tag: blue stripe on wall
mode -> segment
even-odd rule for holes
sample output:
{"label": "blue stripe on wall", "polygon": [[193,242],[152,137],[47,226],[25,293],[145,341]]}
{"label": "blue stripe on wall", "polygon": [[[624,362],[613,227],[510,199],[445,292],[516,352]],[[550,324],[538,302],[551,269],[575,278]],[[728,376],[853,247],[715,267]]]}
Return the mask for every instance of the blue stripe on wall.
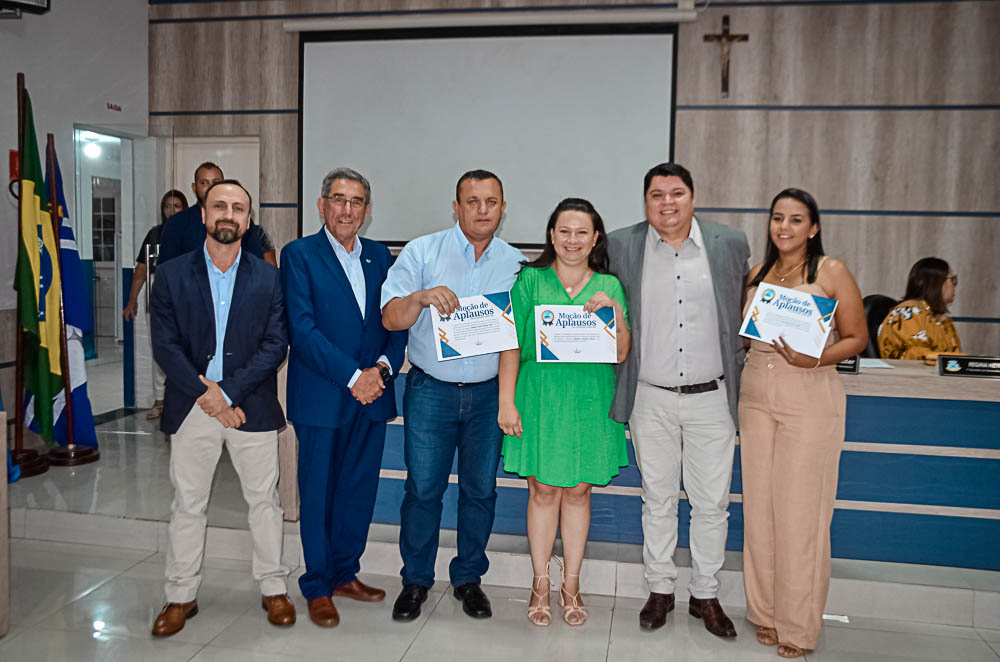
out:
{"label": "blue stripe on wall", "polygon": [[233,109],[227,110],[185,110],[163,111],[150,111],[148,115],[152,117],[161,116],[207,116],[230,115],[260,115],[283,114],[298,114],[298,108],[291,108],[289,109],[253,109],[237,110]]}
{"label": "blue stripe on wall", "polygon": [[[123,326],[123,402],[124,408],[135,408],[134,344],[134,322],[125,322]],[[131,288],[133,272],[133,268],[122,268],[122,284],[123,300],[120,305],[123,310],[127,302],[129,293]]]}
{"label": "blue stripe on wall", "polygon": [[833,557],[995,570],[1000,570],[1000,556],[997,552],[997,542],[1000,538],[1000,520],[842,510],[837,510],[834,514],[831,533]]}
{"label": "blue stripe on wall", "polygon": [[[95,311],[94,301],[95,293],[94,264],[92,259],[80,259],[84,282],[84,290],[88,298],[88,305],[91,311]],[[84,334],[82,342],[85,356],[85,360],[97,358],[97,352],[95,330],[94,328],[89,332]]]}
{"label": "blue stripe on wall", "polygon": [[1000,449],[1000,402],[987,402],[859,396],[848,396],[847,405],[846,437],[847,441],[930,445],[969,448]]}
{"label": "blue stripe on wall", "polygon": [[1000,317],[953,317],[953,322],[970,323],[980,323],[993,324],[1000,323]]}
{"label": "blue stripe on wall", "polygon": [[963,458],[883,453],[869,453],[845,451],[841,457],[837,499],[889,503],[901,503],[993,509],[1000,509],[1000,460],[977,458]]}
{"label": "blue stripe on wall", "polygon": [[1000,104],[935,104],[913,105],[785,105],[776,104],[740,105],[706,104],[704,105],[677,105],[676,110],[681,111],[816,111],[953,111],[984,110],[989,111],[1000,110]]}

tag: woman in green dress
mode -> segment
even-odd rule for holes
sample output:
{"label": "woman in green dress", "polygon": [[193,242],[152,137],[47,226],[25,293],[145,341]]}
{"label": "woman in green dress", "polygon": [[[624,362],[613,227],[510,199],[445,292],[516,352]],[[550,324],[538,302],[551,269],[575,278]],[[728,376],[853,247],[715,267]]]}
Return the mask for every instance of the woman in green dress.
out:
{"label": "woman in green dress", "polygon": [[551,625],[549,566],[555,536],[560,524],[565,561],[559,599],[568,625],[582,625],[588,616],[580,597],[579,576],[590,523],[590,497],[592,485],[605,485],[628,463],[624,427],[608,417],[614,390],[613,365],[596,363],[536,363],[534,307],[539,304],[582,305],[588,313],[609,306],[615,310],[618,362],[625,360],[631,345],[624,293],[617,278],[609,273],[604,222],[589,201],[570,197],[559,203],[548,220],[543,254],[523,267],[511,292],[520,349],[501,352],[499,366],[499,424],[505,434],[503,449],[505,470],[526,477],[528,484],[527,529],[534,577],[527,618],[537,626]]}

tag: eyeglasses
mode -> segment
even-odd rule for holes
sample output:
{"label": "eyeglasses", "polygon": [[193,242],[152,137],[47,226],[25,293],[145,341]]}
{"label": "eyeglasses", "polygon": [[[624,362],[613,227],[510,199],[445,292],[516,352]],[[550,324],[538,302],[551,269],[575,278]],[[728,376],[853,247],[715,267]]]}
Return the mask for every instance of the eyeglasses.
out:
{"label": "eyeglasses", "polygon": [[953,285],[953,286],[957,287],[958,283],[958,277],[957,273],[947,277],[946,280],[950,280]]}
{"label": "eyeglasses", "polygon": [[324,196],[325,199],[330,201],[334,206],[340,208],[346,206],[357,209],[363,209],[367,203],[363,198],[357,197],[349,199],[339,193],[332,196]]}

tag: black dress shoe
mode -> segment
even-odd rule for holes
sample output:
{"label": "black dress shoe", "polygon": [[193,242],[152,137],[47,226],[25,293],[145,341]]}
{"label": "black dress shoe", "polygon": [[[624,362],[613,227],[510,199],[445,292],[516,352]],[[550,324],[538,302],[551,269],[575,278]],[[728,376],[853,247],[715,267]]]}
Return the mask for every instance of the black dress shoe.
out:
{"label": "black dress shoe", "polygon": [[639,624],[642,629],[651,630],[657,629],[665,624],[667,614],[673,610],[675,606],[675,597],[673,593],[667,594],[651,592],[646,602],[639,615]]}
{"label": "black dress shoe", "polygon": [[401,622],[409,622],[420,616],[422,603],[426,601],[428,592],[428,587],[414,584],[406,584],[394,603],[392,615],[393,620]]}
{"label": "black dress shoe", "polygon": [[730,638],[738,635],[732,622],[726,615],[717,598],[701,599],[691,597],[689,601],[689,613],[697,618],[702,618],[708,631],[717,636]]}
{"label": "black dress shoe", "polygon": [[492,614],[491,606],[489,600],[481,588],[479,584],[471,583],[454,588],[454,596],[462,602],[464,612],[471,617],[480,619],[483,618],[490,618]]}

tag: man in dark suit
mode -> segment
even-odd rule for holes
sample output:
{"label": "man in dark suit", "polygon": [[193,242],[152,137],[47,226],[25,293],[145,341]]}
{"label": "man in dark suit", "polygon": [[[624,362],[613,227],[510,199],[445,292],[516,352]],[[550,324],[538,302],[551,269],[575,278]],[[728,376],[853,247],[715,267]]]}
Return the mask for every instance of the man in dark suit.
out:
{"label": "man in dark suit", "polygon": [[370,183],[354,170],[339,167],[324,178],[317,204],[324,227],[317,233],[291,242],[282,251],[281,279],[285,297],[291,348],[287,384],[288,414],[299,440],[298,477],[300,496],[300,531],[307,571],[298,580],[314,624],[331,628],[340,622],[333,595],[369,602],[384,600],[386,591],[363,584],[357,577],[374,508],[387,423],[398,414],[392,381],[402,365],[407,333],[386,331],[382,324],[379,295],[391,261],[389,250],[382,244],[356,236],[371,206]]}
{"label": "man in dark suit", "polygon": [[749,247],[744,233],[694,217],[694,186],[689,172],[679,164],[665,163],[652,167],[644,181],[646,220],[608,235],[610,265],[622,284],[628,301],[633,337],[632,351],[624,362],[616,366],[616,390],[610,417],[629,424],[643,485],[644,574],[651,593],[640,615],[640,626],[647,630],[661,627],[674,606],[674,589],[678,573],[673,557],[677,541],[677,510],[682,469],[685,489],[691,509],[690,533],[692,565],[689,614],[703,619],[707,630],[721,637],[736,637],[736,630],[717,599],[727,533],[728,502],[735,443],[738,392],[745,350],[738,332],[741,320],[741,303],[748,270]]}
{"label": "man in dark suit", "polygon": [[[206,232],[202,216],[205,203],[205,194],[210,187],[225,178],[221,168],[210,160],[199,165],[195,170],[192,190],[196,198],[196,204],[167,218],[162,227],[156,264],[161,264],[180,256],[201,248],[205,240]],[[240,241],[244,250],[277,266],[275,251],[270,239],[260,226],[255,224],[251,220]]]}
{"label": "man in dark suit", "polygon": [[240,239],[248,228],[251,202],[248,192],[235,180],[221,180],[207,189],[203,214],[207,234],[201,249],[159,266],[150,304],[153,353],[167,375],[161,429],[172,436],[170,476],[176,491],[169,525],[165,591],[167,603],[153,625],[153,636],[174,635],[198,610],[196,599],[204,550],[207,505],[216,466],[224,443],[236,468],[249,509],[249,526],[254,545],[252,571],[262,590],[262,604],[272,625],[292,625],[296,612],[286,593],[287,568],[282,565],[283,513],[277,498],[277,431],[285,422],[277,394],[277,371],[287,353],[284,307],[277,268],[241,250]]}

